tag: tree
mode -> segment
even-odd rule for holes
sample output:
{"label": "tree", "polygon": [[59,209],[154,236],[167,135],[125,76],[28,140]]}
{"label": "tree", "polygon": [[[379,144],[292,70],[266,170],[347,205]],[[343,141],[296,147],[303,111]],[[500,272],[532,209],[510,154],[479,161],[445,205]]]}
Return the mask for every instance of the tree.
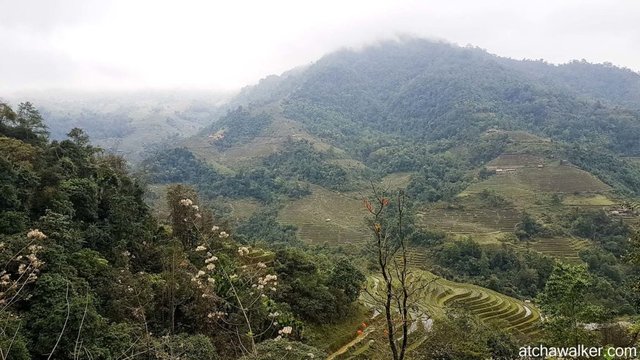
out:
{"label": "tree", "polygon": [[[382,277],[384,288],[380,291],[376,289],[366,291],[373,300],[380,302],[384,309],[386,321],[388,343],[394,360],[401,360],[405,358],[408,342],[409,329],[412,321],[409,317],[409,309],[412,305],[413,295],[424,285],[413,279],[407,265],[406,230],[404,219],[406,200],[404,192],[399,191],[392,207],[390,200],[373,187],[373,200],[365,199],[364,204],[371,217],[368,222],[373,234],[373,241],[372,248],[375,254],[377,269]],[[400,344],[397,344],[396,337],[399,332],[401,336]],[[394,317],[400,317],[398,328]]]}
{"label": "tree", "polygon": [[552,344],[560,346],[576,346],[588,340],[589,336],[580,323],[598,320],[603,311],[600,307],[589,302],[588,296],[589,288],[593,282],[591,276],[584,265],[573,265],[562,263],[557,263],[545,286],[544,290],[538,297],[539,304],[548,319],[545,323],[548,339]]}
{"label": "tree", "polygon": [[46,138],[48,135],[47,127],[44,123],[44,119],[39,112],[32,103],[28,102],[19,103],[17,116],[15,121],[20,128],[24,129],[29,130],[38,137]]}

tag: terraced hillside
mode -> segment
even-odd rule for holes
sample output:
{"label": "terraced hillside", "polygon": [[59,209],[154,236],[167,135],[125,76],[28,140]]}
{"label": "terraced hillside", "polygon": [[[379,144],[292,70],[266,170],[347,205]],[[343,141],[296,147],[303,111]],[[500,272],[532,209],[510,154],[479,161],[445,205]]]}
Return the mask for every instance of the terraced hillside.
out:
{"label": "terraced hillside", "polygon": [[[416,349],[425,338],[433,323],[443,316],[447,308],[457,307],[465,310],[478,317],[481,321],[504,328],[519,336],[530,339],[536,337],[540,330],[541,320],[540,313],[533,304],[524,302],[478,286],[450,281],[440,278],[426,271],[415,271],[412,283],[425,288],[417,291],[414,305],[410,313],[413,320],[410,330],[411,337],[409,343],[408,350]],[[383,352],[386,341],[384,333],[385,327],[380,305],[365,294],[360,300],[374,312],[365,330],[332,354],[328,359],[378,359]],[[380,281],[373,277],[367,282],[371,291],[381,290]]]}
{"label": "terraced hillside", "polygon": [[[540,313],[533,305],[479,286],[463,283],[459,283],[440,278],[427,271],[414,271],[412,282],[418,289],[415,296],[416,308],[416,318],[422,318],[423,314],[437,321],[438,317],[443,315],[446,308],[459,307],[479,317],[482,321],[500,326],[521,335],[533,335],[538,332],[540,323]],[[378,304],[365,294],[362,301],[374,310],[381,311]],[[372,289],[377,290],[379,282],[374,277],[369,284]]]}
{"label": "terraced hillside", "polygon": [[511,168],[502,172],[483,181],[472,184],[460,196],[465,196],[479,193],[485,190],[491,190],[502,196],[511,200],[519,206],[526,207],[532,205],[541,193],[573,194],[578,193],[605,193],[611,190],[610,187],[589,173],[570,165],[562,165],[558,163],[548,164],[541,167],[531,167],[520,162],[517,168],[514,162]]}
{"label": "terraced hillside", "polygon": [[352,194],[345,194],[328,190],[318,186],[311,186],[312,194],[301,199],[288,203],[279,213],[279,221],[286,224],[293,224],[299,227],[299,239],[312,244],[321,244],[326,243],[334,245],[342,245],[356,247],[361,247],[370,236],[364,222],[366,211],[362,204],[362,198]]}
{"label": "terraced hillside", "polygon": [[435,229],[447,232],[452,235],[472,236],[477,240],[481,242],[495,242],[498,237],[505,233],[509,233],[514,231],[516,224],[520,221],[521,215],[520,211],[510,206],[490,208],[467,206],[460,209],[435,207],[425,208],[416,214],[416,221],[419,226],[428,229]]}
{"label": "terraced hillside", "polygon": [[523,249],[528,247],[545,255],[550,256],[562,261],[570,263],[580,263],[581,261],[579,255],[579,251],[586,249],[589,245],[588,241],[572,237],[555,237],[551,238],[540,238],[530,242],[526,245],[519,245],[518,247]]}
{"label": "terraced hillside", "polygon": [[[312,194],[292,202],[287,203],[279,212],[279,222],[296,225],[299,229],[298,235],[300,239],[308,243],[317,244],[325,243],[350,247],[357,249],[362,248],[366,241],[372,237],[366,226],[365,218],[368,214],[363,205],[362,199],[369,195],[369,189],[347,193],[332,191],[319,186],[311,185]],[[387,175],[380,180],[379,186],[390,191],[407,186],[413,173],[406,172]]]}

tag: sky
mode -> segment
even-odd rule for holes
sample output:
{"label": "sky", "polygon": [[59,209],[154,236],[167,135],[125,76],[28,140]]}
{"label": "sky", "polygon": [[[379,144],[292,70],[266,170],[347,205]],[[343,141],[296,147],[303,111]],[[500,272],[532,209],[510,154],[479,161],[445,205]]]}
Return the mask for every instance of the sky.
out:
{"label": "sky", "polygon": [[319,0],[174,0],[0,0],[0,92],[59,89],[82,90],[199,89],[231,91],[253,83],[270,74],[279,74],[294,67],[311,63],[327,53],[346,47],[358,48],[378,41],[409,35],[481,47],[492,53],[517,59],[542,59],[554,63],[563,63],[575,59],[585,59],[591,62],[609,62],[640,72],[640,0],[444,0],[440,1],[418,0]]}

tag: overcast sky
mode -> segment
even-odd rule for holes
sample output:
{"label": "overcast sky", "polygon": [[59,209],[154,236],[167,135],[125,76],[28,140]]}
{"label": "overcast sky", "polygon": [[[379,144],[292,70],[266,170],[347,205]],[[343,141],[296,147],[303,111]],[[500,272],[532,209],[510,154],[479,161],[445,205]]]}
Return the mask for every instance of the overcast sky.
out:
{"label": "overcast sky", "polygon": [[197,0],[0,0],[0,92],[29,89],[112,89],[179,88],[234,89],[253,83],[269,74],[278,74],[290,68],[312,62],[324,54],[345,46],[358,46],[401,34],[447,40],[462,45],[472,44],[499,55],[515,58],[543,59],[556,63],[583,58],[593,62],[610,62],[639,71],[640,67],[640,1],[636,0],[481,0],[403,1],[351,0],[289,1],[267,0],[245,1]]}

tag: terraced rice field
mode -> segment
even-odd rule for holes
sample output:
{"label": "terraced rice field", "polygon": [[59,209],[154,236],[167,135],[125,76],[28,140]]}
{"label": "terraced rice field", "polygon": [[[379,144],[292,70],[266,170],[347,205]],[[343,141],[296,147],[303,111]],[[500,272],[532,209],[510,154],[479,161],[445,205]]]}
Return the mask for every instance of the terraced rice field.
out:
{"label": "terraced rice field", "polygon": [[[416,315],[425,314],[437,321],[438,317],[443,316],[446,309],[454,307],[463,309],[478,317],[481,321],[499,326],[520,335],[532,336],[538,333],[540,324],[540,313],[534,305],[479,286],[463,283],[459,283],[436,277],[431,272],[415,270],[412,282],[417,289],[415,297],[417,311]],[[381,311],[380,306],[367,295],[363,295],[363,302],[374,310]],[[372,291],[381,291],[380,281],[376,282],[373,278],[368,285]]]}
{"label": "terraced rice field", "polygon": [[416,215],[417,224],[423,228],[432,229],[436,229],[456,235],[485,235],[489,234],[498,235],[505,232],[513,232],[517,223],[520,221],[521,214],[517,209],[510,207],[498,207],[493,209],[483,208],[445,209],[436,208],[424,209]]}
{"label": "terraced rice field", "polygon": [[[445,315],[445,309],[455,307],[464,309],[486,323],[495,325],[508,330],[518,336],[529,339],[536,337],[540,330],[541,318],[539,311],[533,304],[521,301],[478,286],[462,283],[458,283],[439,278],[428,272],[416,270],[413,274],[412,283],[424,287],[416,292],[410,312],[412,323],[409,332],[410,336],[407,351],[416,350],[425,339],[432,325]],[[383,359],[387,350],[384,317],[381,313],[381,305],[365,293],[361,297],[361,302],[373,311],[373,316],[364,322],[368,324],[364,331],[332,353],[328,359]],[[372,276],[368,282],[369,292],[382,291],[381,281]]]}
{"label": "terraced rice field", "polygon": [[362,198],[354,194],[344,194],[328,190],[318,186],[311,186],[312,194],[301,199],[288,203],[279,213],[278,220],[282,223],[296,225],[299,229],[298,235],[304,242],[315,244],[347,245],[361,246],[366,239],[370,238],[370,234],[367,230],[366,224],[364,219],[367,214],[362,202]]}
{"label": "terraced rice field", "polygon": [[486,167],[491,169],[500,168],[507,169],[508,168],[535,167],[540,164],[544,164],[544,158],[535,155],[525,154],[501,154],[496,158],[487,163]]}
{"label": "terraced rice field", "polygon": [[540,315],[537,309],[532,305],[496,292],[477,286],[438,279],[428,287],[420,294],[422,303],[437,307],[460,307],[479,317],[484,322],[495,324],[519,334],[535,334],[539,329]]}
{"label": "terraced rice field", "polygon": [[545,192],[567,193],[582,192],[596,192],[609,191],[611,188],[591,174],[587,172],[572,166],[559,165],[557,166],[546,166],[543,168],[530,169],[529,171],[523,170],[517,171],[516,175],[523,183],[528,184],[534,189]]}
{"label": "terraced rice field", "polygon": [[606,194],[610,191],[610,187],[589,173],[569,165],[560,165],[556,163],[542,168],[533,167],[525,167],[517,168],[511,172],[493,176],[485,180],[472,184],[458,196],[462,198],[480,193],[485,190],[492,191],[512,202],[518,209],[531,209],[536,204],[554,194],[561,194],[570,198],[569,202],[576,202],[576,205],[609,204]]}
{"label": "terraced rice field", "polygon": [[[530,248],[543,254],[568,263],[580,263],[581,261],[578,253],[589,246],[589,242],[582,239],[567,237],[555,237],[553,238],[541,238],[529,243]],[[520,245],[519,248],[524,248],[527,246]]]}

